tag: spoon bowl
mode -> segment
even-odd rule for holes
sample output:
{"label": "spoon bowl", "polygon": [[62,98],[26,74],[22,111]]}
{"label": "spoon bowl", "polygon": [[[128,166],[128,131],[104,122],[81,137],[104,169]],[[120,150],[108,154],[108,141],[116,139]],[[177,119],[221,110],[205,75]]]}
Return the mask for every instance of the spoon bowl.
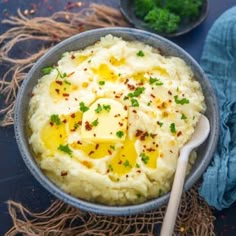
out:
{"label": "spoon bowl", "polygon": [[178,160],[177,167],[172,188],[170,195],[170,197],[165,216],[163,222],[160,236],[170,236],[172,235],[175,224],[177,214],[182,193],[186,172],[189,156],[190,152],[195,148],[202,144],[205,141],[209,134],[210,130],[210,125],[209,121],[206,116],[202,115],[201,116],[193,134],[191,138],[182,148],[180,152],[180,155]]}

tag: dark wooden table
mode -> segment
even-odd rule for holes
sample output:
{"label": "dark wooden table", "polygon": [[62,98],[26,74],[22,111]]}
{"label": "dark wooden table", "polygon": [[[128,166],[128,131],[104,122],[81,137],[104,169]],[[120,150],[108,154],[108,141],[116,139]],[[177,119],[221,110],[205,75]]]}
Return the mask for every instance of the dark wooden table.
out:
{"label": "dark wooden table", "polygon": [[[11,227],[12,223],[8,213],[6,201],[10,199],[20,202],[34,211],[40,211],[46,209],[55,198],[40,185],[29,172],[22,160],[16,144],[13,127],[8,127],[6,128],[0,128],[0,235],[3,235]],[[207,20],[197,28],[191,32],[178,38],[170,39],[190,53],[197,61],[199,61],[206,36],[208,31],[217,17],[230,7],[234,6],[236,0],[210,0],[210,10]],[[32,4],[40,5],[34,15],[37,16],[44,16],[51,15],[54,11],[63,10],[69,3],[77,1],[49,0],[0,0],[0,21],[10,15],[16,15],[17,8],[19,8],[23,11],[32,8]],[[223,236],[236,236],[236,222],[235,218],[236,212],[236,204],[235,204],[229,208],[222,211],[215,211],[214,213],[216,217],[215,226],[216,235]],[[105,3],[111,6],[119,7],[118,0],[98,0],[94,1],[88,0],[84,0],[86,4],[90,2]],[[0,34],[9,29],[10,25],[4,25],[0,23]],[[0,76],[2,75],[5,67],[0,64]],[[0,98],[0,104],[3,102]],[[79,9],[71,9],[75,11]]]}

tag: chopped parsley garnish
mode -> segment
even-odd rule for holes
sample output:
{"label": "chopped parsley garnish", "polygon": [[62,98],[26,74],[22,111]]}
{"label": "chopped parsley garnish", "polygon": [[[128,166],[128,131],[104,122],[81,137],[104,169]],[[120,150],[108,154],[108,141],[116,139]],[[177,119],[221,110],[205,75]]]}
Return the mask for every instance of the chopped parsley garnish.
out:
{"label": "chopped parsley garnish", "polygon": [[132,106],[135,107],[139,107],[139,103],[137,99],[132,98],[131,101]]}
{"label": "chopped parsley garnish", "polygon": [[137,162],[135,166],[136,168],[140,168],[140,166]]}
{"label": "chopped parsley garnish", "polygon": [[74,129],[76,129],[80,126],[79,125],[78,123],[74,123]]}
{"label": "chopped parsley garnish", "polygon": [[115,146],[111,145],[110,144],[110,148],[113,150],[115,150]]}
{"label": "chopped parsley garnish", "polygon": [[111,106],[109,105],[105,105],[104,103],[103,108],[103,109],[107,111],[108,113],[111,109]]}
{"label": "chopped parsley garnish", "polygon": [[99,103],[97,107],[95,110],[96,113],[100,113],[102,111],[102,107]]}
{"label": "chopped parsley garnish", "polygon": [[135,195],[138,197],[136,198],[141,198],[142,195],[139,193]]}
{"label": "chopped parsley garnish", "polygon": [[163,122],[158,121],[157,123],[161,128],[163,126]]}
{"label": "chopped parsley garnish", "polygon": [[188,104],[189,102],[189,100],[185,98],[179,99],[177,94],[176,96],[175,94],[174,99],[177,105],[178,104],[182,104],[180,105]]}
{"label": "chopped parsley garnish", "polygon": [[111,164],[109,164],[108,167],[109,170],[112,171],[114,170]]}
{"label": "chopped parsley garnish", "polygon": [[91,60],[88,60],[88,63],[91,63]]}
{"label": "chopped parsley garnish", "polygon": [[98,123],[98,119],[97,119],[93,121],[92,124],[94,127],[98,125],[99,121]]}
{"label": "chopped parsley garnish", "polygon": [[81,112],[85,112],[89,110],[89,107],[85,106],[84,102],[80,102],[79,107],[80,105],[80,110]]}
{"label": "chopped parsley garnish", "polygon": [[170,130],[172,133],[176,133],[176,130],[175,123],[171,123],[170,126]]}
{"label": "chopped parsley garnish", "polygon": [[136,55],[140,57],[143,57],[144,56],[144,52],[140,50]]}
{"label": "chopped parsley garnish", "polygon": [[99,85],[105,85],[105,81],[99,81],[99,83],[98,81]]}
{"label": "chopped parsley garnish", "polygon": [[151,104],[151,102],[149,102],[148,101],[147,106],[150,106]]}
{"label": "chopped parsley garnish", "polygon": [[117,137],[122,138],[124,136],[124,132],[122,131],[117,131],[116,134]]}
{"label": "chopped parsley garnish", "polygon": [[41,72],[45,75],[52,73],[51,72],[54,68],[51,66],[47,67],[45,67],[41,69]]}
{"label": "chopped parsley garnish", "polygon": [[67,77],[67,73],[63,73],[63,74],[60,72],[58,68],[56,68],[57,71],[60,78],[64,78]]}
{"label": "chopped parsley garnish", "polygon": [[119,73],[118,75],[120,78],[121,74],[121,73]]}
{"label": "chopped parsley garnish", "polygon": [[66,145],[62,145],[60,144],[58,148],[58,150],[59,150],[66,153],[71,156],[72,154],[72,150],[70,149],[68,144]]}
{"label": "chopped parsley garnish", "polygon": [[187,119],[187,118],[183,113],[181,116],[182,121],[183,120]]}
{"label": "chopped parsley garnish", "polygon": [[127,159],[123,164],[125,167],[132,167]]}
{"label": "chopped parsley garnish", "polygon": [[143,87],[138,87],[138,89],[137,87],[133,93],[129,93],[128,96],[129,97],[133,98],[134,97],[139,97],[139,95],[140,95],[144,92],[145,88]]}
{"label": "chopped parsley garnish", "polygon": [[72,84],[68,81],[66,80],[65,80],[64,79],[65,84],[70,85]]}
{"label": "chopped parsley garnish", "polygon": [[140,156],[142,161],[146,164],[147,164],[149,160],[149,155],[148,157],[145,153],[141,153]]}
{"label": "chopped parsley garnish", "polygon": [[163,82],[160,81],[160,79],[150,77],[149,79],[149,83],[150,85],[155,84],[156,86],[160,86],[163,85]]}
{"label": "chopped parsley garnish", "polygon": [[61,123],[61,121],[58,115],[56,114],[54,114],[50,116],[50,121],[53,123],[57,125],[60,125]]}

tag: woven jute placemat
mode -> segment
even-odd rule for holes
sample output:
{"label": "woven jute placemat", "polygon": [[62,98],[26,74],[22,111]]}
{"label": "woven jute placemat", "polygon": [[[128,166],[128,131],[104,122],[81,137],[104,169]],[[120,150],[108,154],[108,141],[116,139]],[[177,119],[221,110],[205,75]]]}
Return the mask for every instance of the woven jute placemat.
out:
{"label": "woven jute placemat", "polygon": [[[82,9],[75,13],[66,11],[57,12],[49,17],[27,17],[18,9],[18,16],[12,16],[3,20],[2,24],[11,24],[11,28],[0,36],[0,63],[6,67],[6,72],[0,80],[0,93],[4,98],[4,103],[0,110],[0,114],[2,118],[0,125],[4,127],[14,124],[13,114],[18,89],[21,83],[25,78],[28,71],[37,59],[41,57],[48,49],[57,43],[71,36],[93,28],[104,27],[129,26],[121,14],[119,10],[104,5],[96,4],[91,4],[87,7]],[[10,236],[16,235],[20,233],[24,235],[101,235],[157,235],[164,216],[166,205],[156,210],[138,215],[121,217],[105,216],[82,211],[66,204],[59,200],[55,200],[49,208],[42,212],[35,213],[30,210],[25,208],[22,204],[12,201],[8,201],[9,214],[12,218],[13,226],[5,235]],[[183,235],[210,236],[214,235],[214,217],[211,209],[207,204],[198,194],[198,183],[192,188],[183,194],[175,228],[175,235]],[[15,54],[14,51],[22,49],[22,45],[34,45],[34,50]],[[16,58],[15,55],[21,55]]]}

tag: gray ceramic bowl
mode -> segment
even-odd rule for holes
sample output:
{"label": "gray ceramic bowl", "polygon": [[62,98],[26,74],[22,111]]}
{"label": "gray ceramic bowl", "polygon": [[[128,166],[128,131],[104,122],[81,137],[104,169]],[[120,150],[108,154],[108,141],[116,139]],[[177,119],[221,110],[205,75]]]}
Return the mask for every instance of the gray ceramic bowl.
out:
{"label": "gray ceramic bowl", "polygon": [[85,47],[94,43],[101,37],[111,33],[115,36],[121,37],[126,40],[138,40],[150,45],[161,50],[164,55],[178,56],[187,62],[194,72],[196,78],[200,83],[206,98],[207,109],[206,114],[210,122],[211,130],[210,134],[207,140],[198,150],[198,158],[191,172],[187,178],[184,188],[187,190],[199,179],[207,167],[211,159],[216,146],[219,132],[219,118],[217,102],[214,92],[208,80],[200,67],[193,58],[182,49],[171,42],[161,37],[154,34],[139,30],[127,28],[104,28],[106,29],[91,30],[72,37],[60,43],[48,51],[32,68],[23,82],[17,97],[15,112],[15,133],[18,146],[24,161],[26,165],[35,178],[50,192],[57,197],[67,203],[83,210],[108,215],[128,215],[140,213],[157,208],[167,202],[169,194],[163,196],[146,202],[141,204],[124,206],[110,206],[88,202],[74,197],[66,193],[54,184],[42,171],[38,166],[29,145],[26,129],[27,129],[27,116],[28,106],[32,90],[38,80],[42,75],[40,71],[43,67],[51,65],[58,61],[64,52],[85,48]]}

